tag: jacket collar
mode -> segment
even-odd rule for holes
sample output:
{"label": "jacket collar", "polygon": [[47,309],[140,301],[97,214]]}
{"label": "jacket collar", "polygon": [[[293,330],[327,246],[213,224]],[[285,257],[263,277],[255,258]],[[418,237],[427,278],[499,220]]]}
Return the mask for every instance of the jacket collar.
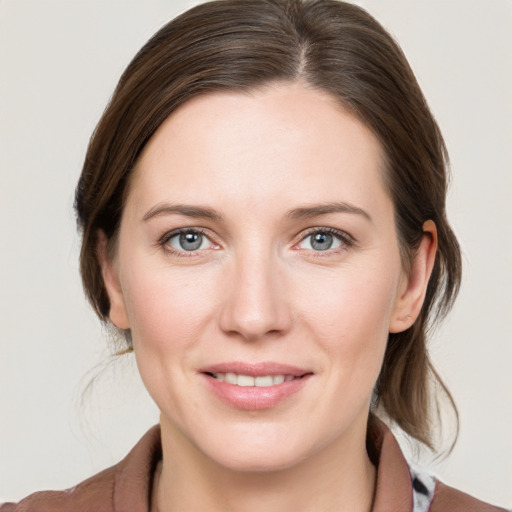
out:
{"label": "jacket collar", "polygon": [[373,462],[377,467],[376,487],[372,512],[413,512],[413,496],[412,485],[409,467],[396,439],[388,427],[376,417],[371,417],[368,433],[368,442],[373,448],[377,460]]}

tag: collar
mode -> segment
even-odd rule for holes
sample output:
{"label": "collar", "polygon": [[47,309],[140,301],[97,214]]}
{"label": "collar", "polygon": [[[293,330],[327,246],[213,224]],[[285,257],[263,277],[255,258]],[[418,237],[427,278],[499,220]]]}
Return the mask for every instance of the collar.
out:
{"label": "collar", "polygon": [[375,459],[374,462],[377,467],[376,487],[372,512],[413,512],[413,492],[409,467],[398,443],[391,431],[383,422],[374,416],[372,416],[369,423],[368,434],[368,443],[371,447]]}

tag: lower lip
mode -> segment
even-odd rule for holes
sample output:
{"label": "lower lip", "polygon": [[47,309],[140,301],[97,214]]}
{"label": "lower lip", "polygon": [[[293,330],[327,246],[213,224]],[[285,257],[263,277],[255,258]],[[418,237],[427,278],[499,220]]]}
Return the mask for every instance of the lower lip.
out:
{"label": "lower lip", "polygon": [[274,407],[283,402],[291,396],[299,391],[305,386],[311,375],[306,375],[302,377],[276,385],[265,387],[250,386],[246,387],[231,384],[219,380],[206,374],[202,374],[206,381],[210,389],[218,398],[231,407],[244,410],[260,410]]}

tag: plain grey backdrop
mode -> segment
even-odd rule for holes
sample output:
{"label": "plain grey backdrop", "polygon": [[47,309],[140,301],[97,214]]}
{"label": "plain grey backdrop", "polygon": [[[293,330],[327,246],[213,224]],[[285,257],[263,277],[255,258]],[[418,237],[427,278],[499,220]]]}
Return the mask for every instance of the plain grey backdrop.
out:
{"label": "plain grey backdrop", "polygon": [[[124,67],[143,43],[164,23],[196,2],[185,0],[33,0],[0,0],[0,501],[16,500],[35,490],[69,487],[122,458],[145,430],[158,421],[158,413],[141,384],[131,359],[107,367],[87,394],[82,393],[97,364],[108,360],[107,337],[83,298],[77,264],[79,245],[72,208],[74,190],[89,137]],[[431,342],[432,355],[460,407],[461,435],[452,456],[438,464],[427,460],[445,482],[499,505],[512,507],[512,200],[512,2],[508,0],[363,0],[355,2],[365,7],[395,35],[405,51],[445,135],[452,161],[453,182],[449,198],[449,214],[464,251],[465,274],[462,291],[453,313]]]}

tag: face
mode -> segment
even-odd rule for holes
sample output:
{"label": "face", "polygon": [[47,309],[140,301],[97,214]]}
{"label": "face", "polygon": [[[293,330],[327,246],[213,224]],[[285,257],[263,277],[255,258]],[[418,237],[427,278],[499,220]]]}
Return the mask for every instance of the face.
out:
{"label": "face", "polygon": [[133,175],[121,223],[116,260],[103,262],[104,277],[111,302],[110,318],[118,327],[131,329],[137,362],[143,381],[161,411],[162,434],[183,449],[232,469],[259,470],[283,468],[325,453],[346,453],[350,446],[363,445],[371,393],[380,370],[389,331],[402,330],[415,313],[410,296],[411,279],[403,272],[395,229],[393,205],[383,183],[383,155],[379,142],[361,122],[341,108],[331,96],[300,84],[276,85],[250,94],[218,93],[190,100],[165,121],[147,145]]}

